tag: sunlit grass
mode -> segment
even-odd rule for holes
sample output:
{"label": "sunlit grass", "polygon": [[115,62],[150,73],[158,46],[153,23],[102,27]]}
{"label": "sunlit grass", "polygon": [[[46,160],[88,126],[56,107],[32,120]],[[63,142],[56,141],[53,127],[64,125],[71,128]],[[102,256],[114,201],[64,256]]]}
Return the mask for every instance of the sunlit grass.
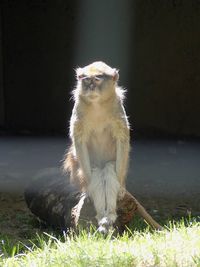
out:
{"label": "sunlit grass", "polygon": [[8,253],[12,257],[7,257],[6,252],[9,247],[1,246],[1,254],[0,266],[10,267],[27,266],[33,267],[44,266],[88,266],[160,266],[168,266],[166,267],[177,266],[185,267],[194,266],[200,266],[200,223],[194,221],[185,223],[183,220],[178,223],[170,222],[163,231],[150,231],[149,226],[142,230],[132,231],[129,229],[121,236],[113,237],[112,234],[104,237],[94,231],[89,233],[83,231],[78,235],[64,235],[60,238],[47,234],[40,235],[29,246],[25,245],[24,250],[15,248],[15,250]]}

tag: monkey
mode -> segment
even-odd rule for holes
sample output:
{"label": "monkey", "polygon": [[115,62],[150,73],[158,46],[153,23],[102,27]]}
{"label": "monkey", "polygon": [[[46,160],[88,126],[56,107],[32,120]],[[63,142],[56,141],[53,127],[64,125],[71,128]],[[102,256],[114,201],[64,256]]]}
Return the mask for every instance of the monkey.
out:
{"label": "monkey", "polygon": [[74,105],[70,121],[69,133],[71,141],[71,145],[65,157],[63,166],[65,171],[69,172],[71,183],[79,186],[80,191],[87,193],[93,202],[96,212],[96,217],[99,227],[105,224],[112,226],[117,219],[116,208],[117,199],[123,198],[125,191],[125,182],[128,168],[130,145],[130,127],[123,103],[125,90],[118,85],[119,76],[119,72],[116,68],[112,68],[103,62],[98,61],[81,68],[76,68],[76,74],[77,82],[76,87],[72,92],[74,101]]}

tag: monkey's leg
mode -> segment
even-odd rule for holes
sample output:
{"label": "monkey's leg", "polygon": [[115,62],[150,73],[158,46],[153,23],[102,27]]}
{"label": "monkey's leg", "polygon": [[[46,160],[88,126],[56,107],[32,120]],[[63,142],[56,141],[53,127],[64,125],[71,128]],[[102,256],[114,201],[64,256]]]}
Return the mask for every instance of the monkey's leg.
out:
{"label": "monkey's leg", "polygon": [[108,162],[103,170],[103,176],[105,188],[106,202],[106,213],[109,223],[112,225],[115,221],[117,217],[116,210],[117,199],[120,188],[120,186],[119,182],[117,178],[117,175],[115,171],[115,167],[114,163],[110,162],[109,163]]}
{"label": "monkey's leg", "polygon": [[105,197],[105,192],[104,183],[102,175],[102,170],[101,170],[98,168],[93,168],[92,171],[91,180],[88,187],[88,192],[89,196],[92,200],[94,204],[95,209],[97,214],[96,216],[98,223],[105,215],[106,204],[105,202],[106,198]]}

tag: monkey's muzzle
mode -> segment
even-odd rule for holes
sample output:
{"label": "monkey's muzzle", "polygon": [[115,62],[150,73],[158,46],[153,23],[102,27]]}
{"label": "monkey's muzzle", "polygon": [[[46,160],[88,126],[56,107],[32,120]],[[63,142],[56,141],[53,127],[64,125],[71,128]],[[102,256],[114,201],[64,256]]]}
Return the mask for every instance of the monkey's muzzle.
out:
{"label": "monkey's muzzle", "polygon": [[96,89],[96,85],[95,81],[91,80],[89,85],[88,86],[89,90],[94,91]]}

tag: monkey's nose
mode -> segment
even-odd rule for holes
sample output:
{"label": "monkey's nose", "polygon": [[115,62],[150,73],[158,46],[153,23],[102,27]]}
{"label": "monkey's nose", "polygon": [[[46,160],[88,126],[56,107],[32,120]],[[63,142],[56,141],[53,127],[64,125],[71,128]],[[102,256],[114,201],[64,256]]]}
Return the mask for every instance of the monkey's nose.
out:
{"label": "monkey's nose", "polygon": [[92,81],[89,86],[90,90],[94,90],[95,89],[95,85]]}

